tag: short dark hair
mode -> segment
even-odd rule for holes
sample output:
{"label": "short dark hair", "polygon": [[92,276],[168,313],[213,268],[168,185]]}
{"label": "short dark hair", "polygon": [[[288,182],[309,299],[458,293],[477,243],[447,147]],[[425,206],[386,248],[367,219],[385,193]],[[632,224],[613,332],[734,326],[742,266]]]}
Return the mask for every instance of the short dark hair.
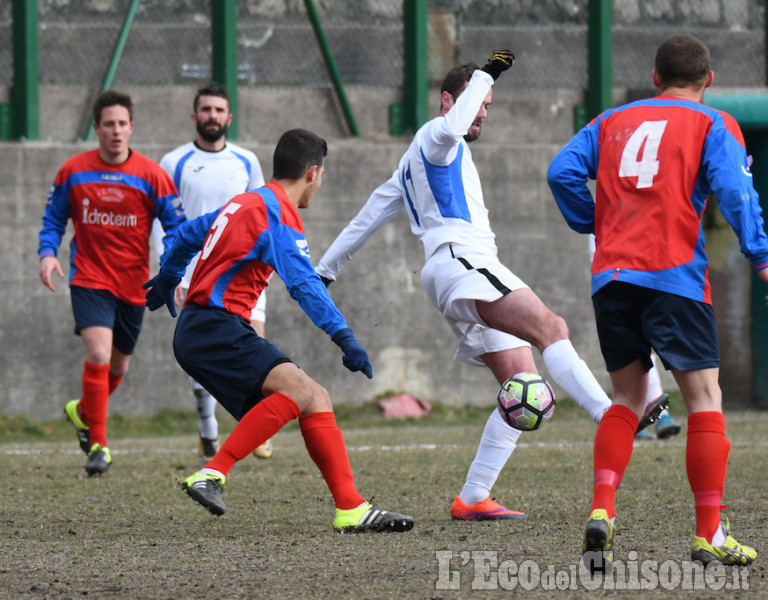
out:
{"label": "short dark hair", "polygon": [[464,86],[470,79],[475,70],[479,69],[478,65],[472,62],[466,62],[458,65],[452,68],[446,75],[441,86],[441,94],[447,90],[455,100],[460,94]]}
{"label": "short dark hair", "polygon": [[307,129],[293,129],[283,133],[276,146],[273,157],[273,179],[287,179],[296,181],[301,178],[309,168],[316,165],[321,166],[327,153],[327,145],[326,141]]}
{"label": "short dark hair", "polygon": [[686,34],[672,34],[658,48],[655,59],[655,69],[663,87],[684,87],[694,84],[705,84],[710,71],[710,53],[705,44],[693,36]]}
{"label": "short dark hair", "polygon": [[125,107],[128,111],[130,121],[133,121],[133,105],[130,95],[116,90],[107,90],[98,96],[93,106],[93,119],[96,124],[100,124],[101,115],[104,108],[117,105]]}
{"label": "short dark hair", "polygon": [[198,90],[193,102],[193,109],[196,113],[200,102],[199,101],[201,96],[216,96],[225,99],[229,106],[230,100],[226,87],[220,84],[212,83],[204,87],[203,87]]}

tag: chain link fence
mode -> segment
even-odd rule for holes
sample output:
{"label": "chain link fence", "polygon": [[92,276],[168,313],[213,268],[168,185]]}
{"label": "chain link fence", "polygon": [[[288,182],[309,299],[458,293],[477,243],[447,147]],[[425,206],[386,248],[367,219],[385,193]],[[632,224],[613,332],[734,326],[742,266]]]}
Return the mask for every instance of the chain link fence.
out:
{"label": "chain link fence", "polygon": [[[514,77],[502,79],[501,85],[512,87],[585,89],[587,84],[587,0],[429,0],[429,74],[435,84],[456,61],[481,61],[493,47],[510,47],[518,56]],[[613,4],[614,87],[648,89],[655,47],[668,34],[679,31],[695,34],[709,45],[719,86],[761,86],[765,84],[765,0],[615,0]],[[142,1],[114,82],[119,86],[196,84],[210,79],[211,51],[210,0],[146,0]],[[303,0],[240,0],[238,4],[238,72],[243,86],[329,86],[330,80]],[[44,85],[100,85],[129,4],[128,0],[39,0],[39,82]],[[346,85],[400,87],[403,80],[403,0],[314,0],[342,79]],[[0,86],[12,86],[12,0],[0,2]]]}

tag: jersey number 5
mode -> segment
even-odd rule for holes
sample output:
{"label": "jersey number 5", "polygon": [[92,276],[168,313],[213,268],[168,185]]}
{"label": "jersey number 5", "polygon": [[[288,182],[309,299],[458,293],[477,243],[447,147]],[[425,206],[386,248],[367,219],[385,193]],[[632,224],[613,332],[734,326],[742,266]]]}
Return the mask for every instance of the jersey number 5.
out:
{"label": "jersey number 5", "polygon": [[204,260],[209,256],[222,234],[229,221],[228,216],[236,212],[242,205],[233,202],[226,205],[221,211],[211,226],[212,235],[209,236],[202,250],[201,258]]}
{"label": "jersey number 5", "polygon": [[636,188],[640,189],[652,187],[653,180],[659,170],[659,162],[657,158],[660,142],[668,121],[645,121],[632,133],[623,150],[619,169],[619,177],[637,177]]}

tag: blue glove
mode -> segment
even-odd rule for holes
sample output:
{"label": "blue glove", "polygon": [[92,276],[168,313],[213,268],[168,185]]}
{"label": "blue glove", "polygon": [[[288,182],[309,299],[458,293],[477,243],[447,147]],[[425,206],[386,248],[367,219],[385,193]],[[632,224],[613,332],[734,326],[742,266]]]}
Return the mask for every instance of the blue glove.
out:
{"label": "blue glove", "polygon": [[361,371],[370,379],[373,375],[369,358],[365,350],[356,339],[351,328],[344,328],[335,333],[332,337],[332,341],[338,345],[342,350],[344,354],[342,361],[345,367],[354,372]]}
{"label": "blue glove", "polygon": [[161,272],[154,277],[143,284],[142,289],[147,289],[145,296],[146,300],[145,304],[152,312],[163,305],[167,306],[172,317],[177,317],[174,299],[174,292],[182,278],[175,277],[170,278]]}

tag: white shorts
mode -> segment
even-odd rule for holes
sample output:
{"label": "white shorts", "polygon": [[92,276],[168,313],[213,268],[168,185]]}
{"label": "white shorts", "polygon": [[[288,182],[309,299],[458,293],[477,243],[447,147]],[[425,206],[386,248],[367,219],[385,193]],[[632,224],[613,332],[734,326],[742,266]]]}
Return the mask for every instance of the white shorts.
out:
{"label": "white shorts", "polygon": [[474,251],[465,246],[447,244],[440,247],[426,262],[421,272],[422,283],[429,298],[447,320],[458,340],[458,348],[453,358],[474,366],[486,365],[477,357],[487,353],[522,347],[530,347],[529,343],[517,337],[486,326],[477,312],[475,300],[492,302],[515,290],[527,288],[526,284],[499,261],[496,255]]}

